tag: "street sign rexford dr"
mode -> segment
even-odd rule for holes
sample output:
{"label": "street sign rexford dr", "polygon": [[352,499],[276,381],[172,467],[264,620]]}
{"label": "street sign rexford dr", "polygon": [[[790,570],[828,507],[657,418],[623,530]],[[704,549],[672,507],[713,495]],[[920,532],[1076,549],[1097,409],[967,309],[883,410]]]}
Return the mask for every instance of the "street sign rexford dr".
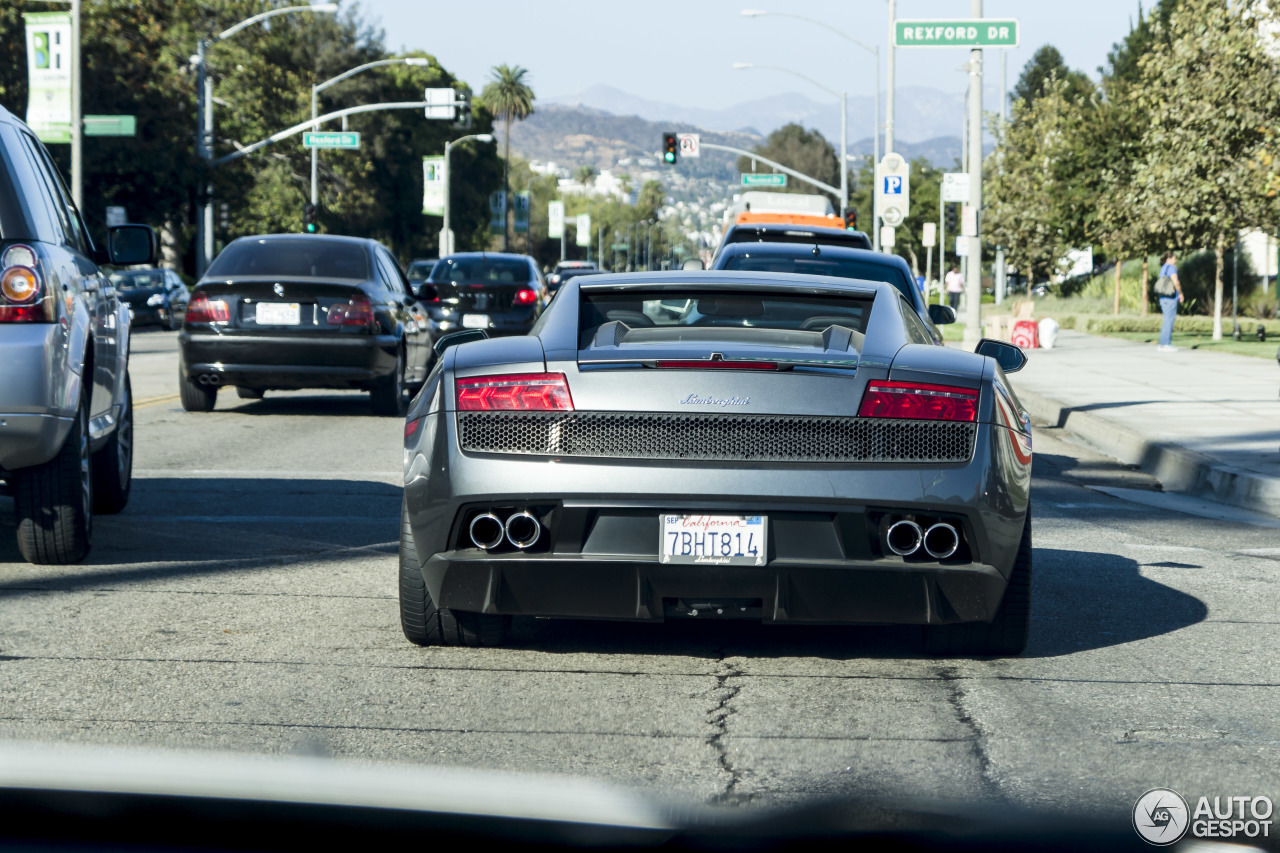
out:
{"label": "street sign rexford dr", "polygon": [[741,182],[743,186],[760,186],[783,187],[787,186],[787,175],[781,173],[777,174],[745,173],[741,175]]}
{"label": "street sign rexford dr", "polygon": [[303,144],[305,148],[330,149],[358,149],[360,145],[360,132],[309,132],[303,134]]}
{"label": "street sign rexford dr", "polygon": [[894,39],[896,47],[959,47],[972,48],[995,47],[1018,47],[1019,23],[1017,19],[964,18],[958,19],[899,19],[894,22]]}

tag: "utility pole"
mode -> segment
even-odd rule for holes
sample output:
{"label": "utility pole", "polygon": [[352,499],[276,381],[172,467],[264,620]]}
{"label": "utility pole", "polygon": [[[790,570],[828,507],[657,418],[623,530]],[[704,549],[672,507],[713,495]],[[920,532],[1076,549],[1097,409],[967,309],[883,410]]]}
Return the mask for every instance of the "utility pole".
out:
{"label": "utility pole", "polygon": [[72,197],[77,208],[83,210],[83,144],[81,26],[82,0],[71,0],[72,48],[71,91],[71,169]]}
{"label": "utility pole", "polygon": [[895,45],[896,9],[896,0],[888,0],[888,17],[889,37],[887,67],[887,83],[885,137],[885,154],[892,153],[894,149],[894,138],[895,126],[894,122],[895,108],[895,63],[896,49]]}
{"label": "utility pole", "polygon": [[[1002,304],[1007,290],[1007,277],[1006,264],[1003,246],[997,246],[995,265],[995,301],[997,305]],[[1001,127],[1007,120],[1007,49],[1001,49],[1001,92],[1000,111]]]}
{"label": "utility pole", "polygon": [[[976,223],[975,235],[968,237],[969,253],[965,286],[967,301],[964,338],[964,346],[972,349],[982,337],[981,322],[981,218],[982,196],[982,72],[983,52],[980,48],[971,50],[969,65],[968,143],[969,201]],[[982,0],[971,0],[972,18],[981,19],[983,15]]]}

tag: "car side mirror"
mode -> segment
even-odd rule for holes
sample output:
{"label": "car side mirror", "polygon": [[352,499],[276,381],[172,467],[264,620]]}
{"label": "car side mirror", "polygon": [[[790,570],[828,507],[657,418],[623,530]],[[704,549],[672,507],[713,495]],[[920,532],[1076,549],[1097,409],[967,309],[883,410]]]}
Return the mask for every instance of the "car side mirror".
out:
{"label": "car side mirror", "polygon": [[1011,373],[1022,369],[1026,364],[1028,360],[1024,352],[1018,347],[1010,343],[993,339],[981,339],[975,350],[977,354],[993,358],[1005,373]]}
{"label": "car side mirror", "polygon": [[110,263],[119,266],[146,264],[154,264],[157,253],[157,240],[154,230],[148,226],[137,224],[127,224],[108,228],[107,256]]}
{"label": "car side mirror", "polygon": [[486,331],[482,329],[469,329],[454,332],[444,335],[435,342],[433,348],[437,356],[442,355],[449,348],[461,344],[481,340],[485,340],[489,337]]}
{"label": "car side mirror", "polygon": [[930,304],[928,307],[928,314],[929,318],[934,324],[939,325],[950,324],[956,322],[956,313],[950,306],[937,304]]}
{"label": "car side mirror", "polygon": [[419,301],[426,302],[434,302],[438,300],[438,291],[435,286],[424,282],[420,284],[416,292],[416,296]]}
{"label": "car side mirror", "polygon": [[704,270],[705,267],[701,259],[693,258],[683,261],[681,268],[683,270]]}

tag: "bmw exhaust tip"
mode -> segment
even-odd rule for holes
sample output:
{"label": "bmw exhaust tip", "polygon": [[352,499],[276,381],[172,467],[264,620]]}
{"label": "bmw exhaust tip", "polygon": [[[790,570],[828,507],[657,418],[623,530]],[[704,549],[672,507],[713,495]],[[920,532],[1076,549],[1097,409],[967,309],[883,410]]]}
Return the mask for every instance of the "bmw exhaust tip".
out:
{"label": "bmw exhaust tip", "polygon": [[526,510],[512,514],[507,520],[505,526],[506,539],[514,546],[520,549],[525,549],[537,542],[541,535],[542,529],[541,525],[537,518]]}
{"label": "bmw exhaust tip", "polygon": [[504,536],[504,528],[501,520],[491,513],[482,513],[473,519],[469,527],[469,535],[472,542],[476,547],[487,551],[501,544]]}
{"label": "bmw exhaust tip", "polygon": [[952,525],[945,523],[937,523],[928,528],[923,537],[923,546],[926,552],[932,557],[939,560],[948,558],[955,554],[959,546],[959,535],[957,531]]}
{"label": "bmw exhaust tip", "polygon": [[908,556],[916,552],[921,546],[924,535],[920,526],[912,520],[900,520],[889,527],[885,535],[885,543],[891,551],[900,556]]}
{"label": "bmw exhaust tip", "polygon": [[220,384],[221,380],[220,376],[216,374],[200,374],[197,380],[200,384],[211,386],[217,386]]}

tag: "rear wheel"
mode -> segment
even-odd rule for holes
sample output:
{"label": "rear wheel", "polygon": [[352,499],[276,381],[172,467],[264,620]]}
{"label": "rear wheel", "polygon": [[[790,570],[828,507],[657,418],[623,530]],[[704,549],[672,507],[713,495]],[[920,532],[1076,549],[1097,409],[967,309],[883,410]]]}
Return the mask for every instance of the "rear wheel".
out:
{"label": "rear wheel", "polygon": [[88,429],[88,404],[85,398],[77,410],[71,431],[57,455],[49,462],[16,472],[13,479],[19,549],[25,559],[34,564],[68,564],[80,562],[89,551],[92,529],[93,481]]}
{"label": "rear wheel", "polygon": [[131,489],[132,458],[134,438],[133,410],[130,378],[126,374],[125,391],[121,416],[114,433],[106,446],[93,455],[93,500],[94,511],[105,514],[113,514],[122,511],[128,503]]}
{"label": "rear wheel", "polygon": [[184,369],[180,365],[179,372],[180,397],[184,409],[188,412],[209,412],[213,410],[216,404],[218,385],[202,385],[196,379],[189,377]]}
{"label": "rear wheel", "polygon": [[1032,569],[1032,541],[1031,518],[1028,512],[1015,563],[1001,605],[990,623],[965,623],[924,627],[925,649],[932,654],[957,656],[1017,656],[1025,649],[1029,635]]}
{"label": "rear wheel", "polygon": [[425,586],[411,528],[408,522],[407,508],[402,505],[402,528],[399,553],[400,568],[399,593],[402,629],[407,639],[418,645],[475,646],[496,646],[502,644],[506,636],[509,620],[507,616],[455,611],[437,608]]}
{"label": "rear wheel", "polygon": [[263,398],[265,393],[264,389],[237,386],[236,390],[239,398],[249,400],[258,400]]}
{"label": "rear wheel", "polygon": [[403,417],[406,411],[405,394],[405,362],[403,350],[398,350],[396,364],[392,375],[378,381],[370,390],[370,402],[374,415]]}

